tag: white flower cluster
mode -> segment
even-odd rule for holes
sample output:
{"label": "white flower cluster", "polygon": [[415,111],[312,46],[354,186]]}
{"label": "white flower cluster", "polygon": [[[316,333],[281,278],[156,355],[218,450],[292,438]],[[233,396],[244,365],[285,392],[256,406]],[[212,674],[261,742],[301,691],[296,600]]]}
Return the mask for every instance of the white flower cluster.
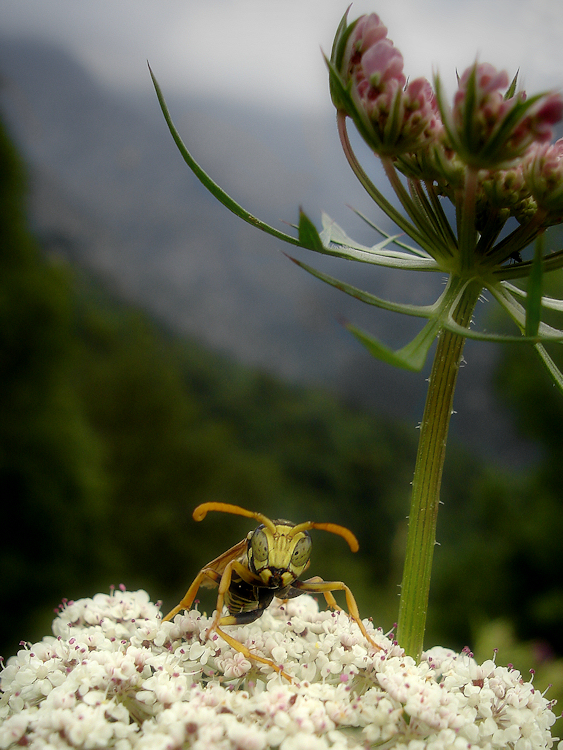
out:
{"label": "white flower cluster", "polygon": [[268,666],[243,657],[216,635],[205,638],[211,620],[195,610],[164,623],[145,591],[129,592],[122,590],[66,604],[52,625],[55,634],[18,652],[0,673],[0,749],[26,747],[35,750],[114,748],[118,750],[262,750],[273,747],[282,750],[340,750],[371,747],[411,750],[464,750],[471,748],[534,750],[553,747],[550,729],[555,719],[550,702],[517,672],[489,661],[479,666],[470,656],[435,647],[417,664],[366,620],[367,630],[383,649],[374,653],[350,618],[343,612],[319,611],[315,600],[305,595],[284,605],[275,604],[252,625],[228,628],[230,633],[254,652],[282,665],[294,679],[290,683]]}

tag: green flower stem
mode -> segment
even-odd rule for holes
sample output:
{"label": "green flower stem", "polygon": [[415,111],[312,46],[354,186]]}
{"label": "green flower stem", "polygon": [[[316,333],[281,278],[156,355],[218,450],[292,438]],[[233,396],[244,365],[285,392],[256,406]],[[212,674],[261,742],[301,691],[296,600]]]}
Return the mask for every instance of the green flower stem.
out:
{"label": "green flower stem", "polygon": [[418,229],[420,233],[424,236],[431,247],[430,254],[438,261],[447,259],[451,254],[450,250],[445,243],[443,237],[434,227],[432,221],[429,221],[429,216],[419,210],[402,183],[398,173],[393,164],[392,160],[388,157],[381,156],[380,160],[387,178],[404,209]]}
{"label": "green flower stem", "polygon": [[468,166],[466,172],[466,179],[460,209],[456,212],[460,219],[460,224],[458,228],[459,244],[459,248],[461,259],[461,270],[466,272],[474,265],[474,256],[477,237],[475,226],[475,220],[476,202],[478,179],[478,169]]}
{"label": "green flower stem", "polygon": [[354,173],[368,194],[386,215],[401,229],[412,239],[419,244],[421,248],[428,251],[429,244],[424,233],[419,232],[417,228],[406,219],[401,212],[396,209],[380,192],[375,186],[363,169],[352,148],[349,139],[346,127],[346,114],[340,110],[337,114],[337,126],[340,139],[343,150],[348,162]]}
{"label": "green flower stem", "polygon": [[539,208],[530,221],[526,224],[521,225],[505,238],[496,245],[488,257],[488,263],[498,265],[511,255],[516,255],[523,250],[541,234],[544,229],[543,224],[546,218],[546,213]]}
{"label": "green flower stem", "polygon": [[[419,659],[422,652],[428,602],[433,554],[436,541],[436,528],[442,473],[445,456],[447,436],[453,404],[454,393],[465,337],[443,330],[439,337],[431,374],[420,434],[413,484],[406,553],[401,591],[397,639],[407,654]],[[479,282],[470,282],[465,288],[454,315],[455,321],[464,326],[468,326],[482,287]]]}

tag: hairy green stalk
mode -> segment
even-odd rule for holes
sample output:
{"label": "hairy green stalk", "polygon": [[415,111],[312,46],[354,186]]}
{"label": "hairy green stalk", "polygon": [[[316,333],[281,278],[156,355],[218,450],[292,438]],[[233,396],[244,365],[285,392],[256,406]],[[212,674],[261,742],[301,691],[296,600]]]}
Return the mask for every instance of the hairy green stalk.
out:
{"label": "hairy green stalk", "polygon": [[[419,659],[422,651],[429,595],[432,564],[436,537],[437,518],[440,499],[440,489],[455,388],[465,340],[461,335],[443,329],[439,337],[430,378],[420,434],[413,483],[406,552],[401,592],[397,638],[407,654]],[[457,322],[464,326],[468,326],[481,290],[481,284],[475,283],[466,287],[454,316]]]}

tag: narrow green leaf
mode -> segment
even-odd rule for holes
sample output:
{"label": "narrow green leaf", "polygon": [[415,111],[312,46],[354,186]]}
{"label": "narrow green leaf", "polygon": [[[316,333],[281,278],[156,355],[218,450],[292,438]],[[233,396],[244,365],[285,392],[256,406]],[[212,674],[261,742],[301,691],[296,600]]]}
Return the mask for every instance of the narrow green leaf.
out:
{"label": "narrow green leaf", "polygon": [[552,271],[560,269],[563,267],[563,249],[549,253],[544,257],[543,267],[545,271]]}
{"label": "narrow green leaf", "polygon": [[[323,230],[320,235],[325,254],[375,264],[410,270],[436,271],[441,270],[435,260],[421,252],[417,252],[416,257],[412,257],[411,253],[386,249],[387,245],[394,243],[398,236],[387,236],[385,240],[371,247],[365,246],[349,237],[341,227],[323,212],[322,220]],[[334,244],[343,249],[337,250],[330,246]],[[403,246],[410,250],[408,246]]]}
{"label": "narrow green leaf", "polygon": [[[524,334],[526,313],[525,309],[513,296],[505,286],[487,285],[486,288],[492,293],[495,298],[521,330]],[[560,341],[561,330],[540,321],[538,332],[535,340],[556,341]]]}
{"label": "narrow green leaf", "polygon": [[369,254],[378,255],[382,254],[391,257],[410,258],[410,256],[403,252],[394,250],[384,250],[388,245],[393,244],[400,235],[388,236],[382,241],[373,246],[369,247],[357,242],[348,236],[346,232],[332,219],[326,213],[322,212],[322,219],[323,230],[320,235],[321,241],[325,247],[331,243],[346,247],[357,249]]}
{"label": "narrow green leaf", "polygon": [[[545,96],[545,92],[528,97],[527,99],[515,102],[511,108],[502,119],[500,127],[496,129],[488,140],[486,145],[482,150],[480,155],[486,159],[494,158],[494,155],[500,152],[506,151],[506,144],[510,135],[520,122],[524,119],[525,115],[541,98]],[[518,146],[505,156],[507,161],[519,155]]]}
{"label": "narrow green leaf", "polygon": [[402,349],[394,351],[369,334],[350,324],[345,324],[346,328],[362,343],[373,356],[393,366],[419,373],[425,363],[427,355],[435,339],[439,333],[441,326],[438,320],[430,320],[418,335]]}
{"label": "narrow green leaf", "polygon": [[462,107],[463,119],[463,138],[467,147],[471,150],[477,151],[479,144],[474,142],[475,122],[475,111],[477,96],[477,62],[475,62],[472,67],[469,77],[466,84],[465,97]]}
{"label": "narrow green leaf", "polygon": [[426,251],[406,244],[398,240],[399,234],[392,237],[359,210],[351,206],[349,206],[353,212],[379,234],[387,239],[392,238],[395,245],[402,248],[415,255],[428,259],[431,257]]}
{"label": "narrow green leaf", "polygon": [[248,223],[264,232],[295,246],[300,246],[299,240],[269,225],[256,217],[241,206],[218,185],[212,179],[195,160],[187,149],[174,125],[160,87],[149,65],[149,70],[161,109],[171,134],[184,160],[201,183],[231,212]]}
{"label": "narrow green leaf", "polygon": [[397,303],[389,301],[359,289],[345,282],[336,279],[290,256],[286,256],[301,268],[320,280],[349,295],[362,302],[393,312],[404,314],[411,316],[429,318],[435,316],[437,311],[437,305],[420,306]]}
{"label": "narrow green leaf", "polygon": [[[503,285],[487,285],[486,287],[492,294],[508,315],[522,332],[523,336],[504,336],[492,334],[487,334],[487,338],[482,340],[496,341],[514,343],[532,343],[536,344],[541,342],[558,343],[563,342],[563,331],[548,325],[540,321],[536,335],[531,337],[525,335],[525,327],[526,313],[525,309],[513,296],[507,286]],[[449,327],[449,322],[447,322],[445,327]]]}
{"label": "narrow green leaf", "polygon": [[563,374],[556,365],[545,349],[541,344],[537,344],[535,348],[543,363],[553,379],[554,382],[563,394]]}
{"label": "narrow green leaf", "polygon": [[299,217],[299,222],[298,226],[299,240],[300,244],[305,248],[323,254],[325,253],[325,248],[318,232],[316,228],[312,222],[300,208]]}
{"label": "narrow green leaf", "polygon": [[[347,20],[348,13],[350,8],[348,7],[341,20],[334,39],[332,48],[330,61],[336,72],[341,70],[344,54],[349,36],[353,31],[359,19],[357,19],[352,23],[348,27]],[[329,76],[330,93],[333,103],[337,109],[346,109],[346,104],[339,98],[339,92],[340,88],[334,84],[333,76]]]}
{"label": "narrow green leaf", "polygon": [[461,146],[453,120],[453,116],[444,92],[440,76],[435,73],[434,80],[434,86],[436,101],[444,127],[450,142],[455,150],[459,151]]}
{"label": "narrow green leaf", "polygon": [[505,101],[511,98],[515,95],[519,70],[518,70],[514,76],[511,83],[504,96]]}
{"label": "narrow green leaf", "polygon": [[542,293],[543,267],[543,235],[540,235],[536,241],[534,257],[529,277],[527,292],[526,305],[525,336],[534,336],[538,333],[541,317]]}
{"label": "narrow green leaf", "polygon": [[[541,299],[542,307],[560,312],[563,312],[563,300],[550,297],[543,295]],[[502,282],[503,286],[513,294],[526,299],[527,294],[525,291],[507,282]]]}
{"label": "narrow green leaf", "polygon": [[538,331],[534,336],[504,334],[496,333],[489,333],[472,329],[462,326],[454,321],[452,317],[449,317],[441,322],[443,327],[452,332],[473,340],[484,341],[494,343],[538,344],[539,340],[549,343],[563,343],[563,330],[551,329],[551,333],[542,333]]}

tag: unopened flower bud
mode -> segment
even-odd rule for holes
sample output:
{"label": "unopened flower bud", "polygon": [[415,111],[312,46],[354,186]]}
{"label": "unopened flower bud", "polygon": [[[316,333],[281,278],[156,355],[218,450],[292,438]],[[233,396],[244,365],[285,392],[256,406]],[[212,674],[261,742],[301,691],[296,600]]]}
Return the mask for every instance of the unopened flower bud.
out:
{"label": "unopened flower bud", "polygon": [[563,114],[563,99],[556,93],[540,94],[528,99],[523,91],[512,95],[508,88],[509,80],[506,71],[498,71],[489,63],[475,64],[463,73],[459,81],[459,86],[454,98],[453,110],[450,117],[441,101],[442,118],[447,125],[448,135],[453,147],[467,164],[478,169],[508,168],[514,160],[522,157],[532,144],[544,142],[552,137],[551,126],[560,120]]}
{"label": "unopened flower bud", "polygon": [[559,216],[563,214],[563,138],[554,143],[537,146],[530,154],[524,165],[524,174],[528,186],[539,207],[551,214]]}
{"label": "unopened flower bud", "polygon": [[434,183],[440,194],[447,197],[455,203],[455,192],[463,188],[465,181],[466,166],[449,144],[445,131],[441,123],[437,123],[435,136],[429,143],[413,152],[401,155],[395,162],[395,166],[407,177]]}
{"label": "unopened flower bud", "polygon": [[485,174],[480,181],[480,185],[485,201],[485,211],[489,213],[491,208],[498,210],[508,210],[508,216],[513,216],[521,222],[530,218],[530,212],[538,208],[530,195],[530,191],[526,183],[522,163],[518,164],[508,170],[493,170]]}
{"label": "unopened flower bud", "polygon": [[551,92],[542,97],[532,109],[522,123],[522,127],[527,128],[534,138],[535,142],[540,143],[551,141],[553,136],[553,131],[552,126],[559,122],[563,116],[563,99],[559,93]]}
{"label": "unopened flower bud", "polygon": [[406,81],[403,71],[403,57],[389,38],[384,38],[371,45],[361,57],[361,64],[357,67],[356,74],[358,89],[364,95],[373,95],[385,91],[386,84],[394,88],[403,87]]}
{"label": "unopened flower bud", "polygon": [[348,96],[333,95],[334,104],[353,119],[363,137],[377,154],[395,157],[409,151],[414,151],[432,138],[439,124],[439,115],[430,83],[424,78],[415,79],[407,85],[403,69],[404,62],[401,53],[387,36],[387,30],[375,13],[361,17],[338,36],[333,49],[332,62],[338,73],[341,88],[348,92]]}

